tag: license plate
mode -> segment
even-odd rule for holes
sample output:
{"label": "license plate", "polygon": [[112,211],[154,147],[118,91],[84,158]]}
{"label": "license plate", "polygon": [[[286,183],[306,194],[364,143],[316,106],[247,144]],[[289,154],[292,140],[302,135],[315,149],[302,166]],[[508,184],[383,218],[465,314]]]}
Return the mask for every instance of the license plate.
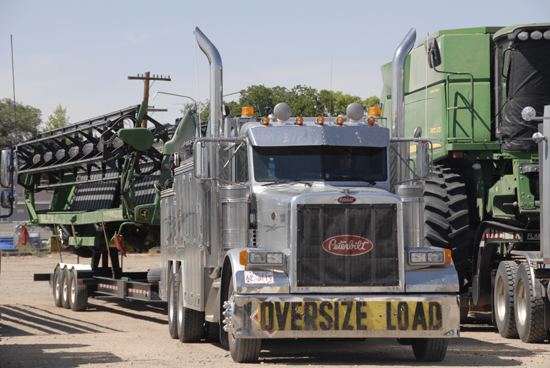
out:
{"label": "license plate", "polygon": [[393,301],[345,301],[331,302],[327,301],[297,302],[265,301],[258,304],[258,328],[262,331],[270,331],[357,330],[441,330],[443,317],[441,302],[416,301],[399,302]]}

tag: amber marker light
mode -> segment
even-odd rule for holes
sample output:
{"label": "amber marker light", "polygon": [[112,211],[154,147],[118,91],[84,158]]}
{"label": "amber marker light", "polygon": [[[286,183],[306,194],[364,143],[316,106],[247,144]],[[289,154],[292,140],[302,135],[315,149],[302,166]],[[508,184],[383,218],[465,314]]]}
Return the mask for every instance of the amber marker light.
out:
{"label": "amber marker light", "polygon": [[325,120],[324,117],[318,117],[316,121],[318,123],[316,124],[323,125]]}
{"label": "amber marker light", "polygon": [[453,158],[457,159],[458,158],[462,158],[464,157],[464,153],[462,152],[453,152]]}
{"label": "amber marker light", "polygon": [[296,125],[300,125],[300,127],[303,123],[303,118],[301,117],[297,117],[295,123]]}
{"label": "amber marker light", "polygon": [[381,114],[381,107],[379,106],[374,106],[369,108],[369,115],[380,116]]}
{"label": "amber marker light", "polygon": [[370,116],[369,117],[367,121],[369,126],[372,126],[370,127],[374,126],[374,125],[376,121],[376,119],[374,117]]}
{"label": "amber marker light", "polygon": [[253,107],[248,106],[244,106],[243,108],[242,106],[241,116],[252,116],[254,115],[254,111]]}
{"label": "amber marker light", "polygon": [[269,125],[270,119],[267,117],[263,117],[261,121],[263,125],[267,125],[265,126]]}
{"label": "amber marker light", "polygon": [[451,264],[452,260],[451,254],[451,250],[449,249],[444,249],[445,253],[445,265]]}
{"label": "amber marker light", "polygon": [[248,250],[241,250],[239,254],[239,261],[240,265],[246,266],[248,262]]}
{"label": "amber marker light", "polygon": [[337,125],[341,125],[339,126],[343,125],[344,121],[344,118],[341,116],[339,116],[336,121]]}

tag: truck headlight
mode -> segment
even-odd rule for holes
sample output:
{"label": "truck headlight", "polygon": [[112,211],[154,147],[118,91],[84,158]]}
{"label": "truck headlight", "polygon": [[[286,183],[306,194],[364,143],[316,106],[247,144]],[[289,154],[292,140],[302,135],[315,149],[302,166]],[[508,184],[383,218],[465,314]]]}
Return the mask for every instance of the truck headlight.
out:
{"label": "truck headlight", "polygon": [[240,264],[245,266],[250,265],[259,265],[280,266],[284,265],[284,253],[275,251],[255,250],[244,250],[240,252]]}
{"label": "truck headlight", "polygon": [[451,251],[448,249],[438,249],[428,248],[430,249],[422,248],[417,248],[413,250],[408,250],[409,255],[408,259],[410,265],[446,265],[451,263]]}

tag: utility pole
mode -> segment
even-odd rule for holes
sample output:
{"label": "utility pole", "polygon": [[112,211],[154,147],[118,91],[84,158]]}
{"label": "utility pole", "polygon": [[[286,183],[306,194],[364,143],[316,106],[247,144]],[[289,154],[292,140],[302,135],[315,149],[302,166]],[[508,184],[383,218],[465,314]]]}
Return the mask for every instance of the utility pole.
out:
{"label": "utility pole", "polygon": [[[167,109],[150,109],[148,104],[149,100],[149,90],[150,86],[149,81],[152,80],[167,81],[171,81],[170,75],[166,77],[164,76],[160,76],[156,75],[150,76],[150,72],[146,72],[144,75],[132,76],[128,76],[128,80],[144,80],[144,97],[143,99],[146,103],[147,111],[167,111]],[[142,122],[142,127],[147,128],[147,122],[145,118]]]}

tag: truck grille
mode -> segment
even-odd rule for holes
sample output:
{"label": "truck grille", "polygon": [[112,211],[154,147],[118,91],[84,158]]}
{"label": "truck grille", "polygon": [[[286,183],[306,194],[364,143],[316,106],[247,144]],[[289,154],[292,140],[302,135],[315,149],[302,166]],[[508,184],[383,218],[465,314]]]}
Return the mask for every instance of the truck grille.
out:
{"label": "truck grille", "polygon": [[365,205],[299,205],[297,220],[298,233],[297,244],[297,287],[372,286],[398,286],[399,279],[397,229],[397,210],[395,204]]}

